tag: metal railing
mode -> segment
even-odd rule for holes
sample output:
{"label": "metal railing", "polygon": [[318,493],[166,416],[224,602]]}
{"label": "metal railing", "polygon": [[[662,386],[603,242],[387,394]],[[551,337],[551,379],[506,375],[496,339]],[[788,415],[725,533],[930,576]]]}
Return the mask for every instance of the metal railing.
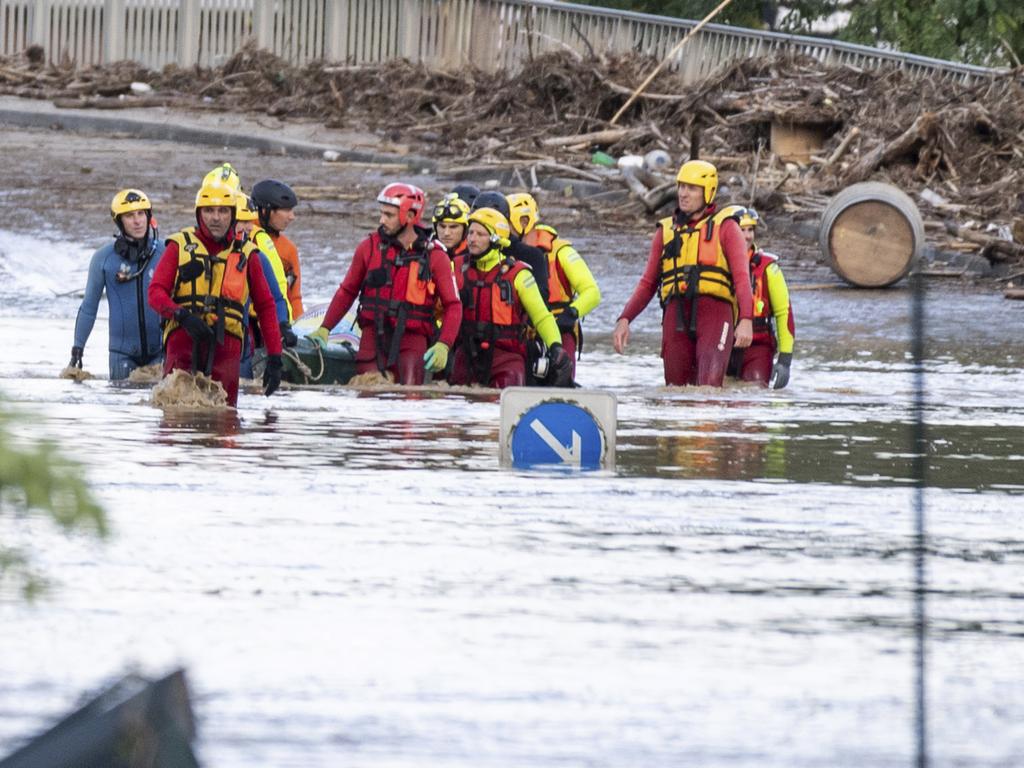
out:
{"label": "metal railing", "polygon": [[[399,58],[447,69],[471,65],[487,71],[520,68],[542,52],[570,49],[584,56],[594,53],[638,53],[662,59],[697,22],[546,0],[0,0],[0,54],[14,54],[35,43],[43,47],[50,62],[69,60],[84,66],[128,58],[154,69],[173,62],[183,66],[210,66],[222,63],[250,39],[296,66],[319,59],[352,64],[374,63]],[[825,63],[870,68],[888,64],[914,73],[968,82],[993,75],[995,70],[829,40],[709,24],[669,64],[690,83],[738,59],[785,53],[807,55]]]}

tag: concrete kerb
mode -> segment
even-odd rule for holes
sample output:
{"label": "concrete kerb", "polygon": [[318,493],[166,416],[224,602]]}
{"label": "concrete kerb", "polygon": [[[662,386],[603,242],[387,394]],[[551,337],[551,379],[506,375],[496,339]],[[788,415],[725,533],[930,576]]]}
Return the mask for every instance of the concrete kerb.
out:
{"label": "concrete kerb", "polygon": [[57,128],[73,132],[129,135],[134,138],[256,150],[267,153],[323,158],[325,152],[335,153],[338,160],[371,163],[402,163],[415,172],[432,172],[437,168],[434,160],[418,156],[392,154],[346,149],[331,145],[275,138],[235,132],[179,125],[167,122],[150,121],[131,118],[26,109],[0,108],[0,125],[35,128]]}

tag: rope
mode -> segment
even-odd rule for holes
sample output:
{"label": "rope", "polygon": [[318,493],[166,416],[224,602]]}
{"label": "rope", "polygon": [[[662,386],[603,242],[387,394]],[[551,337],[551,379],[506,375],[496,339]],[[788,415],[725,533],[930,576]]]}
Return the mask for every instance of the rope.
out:
{"label": "rope", "polygon": [[317,382],[323,377],[326,366],[323,351],[318,344],[314,344],[318,355],[320,366],[319,372],[314,377],[312,374],[312,369],[302,361],[298,354],[290,349],[286,348],[282,350],[284,356],[288,357],[306,380],[304,383]]}

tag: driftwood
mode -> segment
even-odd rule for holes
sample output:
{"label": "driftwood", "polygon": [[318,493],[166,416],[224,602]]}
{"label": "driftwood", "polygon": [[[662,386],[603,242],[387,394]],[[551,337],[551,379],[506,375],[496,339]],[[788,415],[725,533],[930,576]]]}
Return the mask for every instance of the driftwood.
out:
{"label": "driftwood", "polygon": [[718,5],[683,37],[659,63],[655,69],[649,74],[611,119],[611,123],[616,124],[618,120],[635,101],[638,97],[650,84],[670,60],[676,56],[689,40],[726,7],[731,4],[732,0],[723,0]]}
{"label": "driftwood", "polygon": [[[389,140],[398,146],[430,141],[430,152],[455,168],[491,171],[510,179],[506,190],[543,187],[542,174],[579,178],[602,184],[610,195],[630,196],[619,212],[628,220],[642,220],[645,211],[660,212],[673,201],[675,185],[633,170],[631,179],[616,170],[594,169],[590,149],[597,144],[614,156],[667,149],[675,164],[693,157],[711,160],[734,189],[731,202],[752,200],[769,222],[774,212],[815,213],[839,189],[858,180],[875,179],[893,184],[920,200],[929,242],[941,248],[969,251],[1024,266],[1024,221],[1018,205],[1024,178],[1024,82],[1018,70],[966,85],[889,68],[831,67],[808,57],[790,56],[741,60],[696,83],[685,83],[681,74],[664,69],[650,77],[657,60],[632,54],[580,57],[566,52],[538,54],[521,72],[436,71],[406,61],[349,66],[314,61],[299,68],[249,45],[214,69],[167,67],[156,73],[128,61],[93,67],[47,64],[41,50],[0,58],[0,93],[54,101],[60,107],[116,110],[163,105],[255,115],[271,113],[288,120],[317,120],[330,127],[389,132]],[[818,127],[821,144],[810,149],[810,162],[780,158],[776,146],[752,163],[753,152],[772,122]],[[1011,231],[1015,243],[958,227],[969,220],[996,224]],[[135,82],[152,87],[151,95],[131,94]],[[944,218],[958,222],[956,235],[945,228]],[[633,107],[620,113],[628,93]]]}
{"label": "driftwood", "polygon": [[543,139],[540,144],[546,147],[558,147],[574,145],[607,145],[614,144],[627,139],[636,138],[646,135],[649,130],[645,127],[639,128],[616,128],[569,136],[562,136]]}
{"label": "driftwood", "polygon": [[860,130],[856,125],[848,131],[846,135],[833,152],[825,161],[823,165],[823,170],[829,168],[835,164],[845,153],[854,139],[860,135]]}
{"label": "driftwood", "polygon": [[113,110],[173,106],[181,103],[180,99],[155,97],[124,99],[105,97],[95,97],[63,98],[59,97],[53,99],[54,105],[59,108],[74,109],[94,109]]}
{"label": "driftwood", "polygon": [[1005,261],[1010,258],[1024,258],[1024,246],[1010,241],[976,232],[958,225],[952,221],[946,221],[945,226],[947,231],[956,237],[983,246],[980,254],[991,261],[1000,262]]}
{"label": "driftwood", "polygon": [[880,165],[891,162],[896,158],[908,153],[917,142],[927,140],[935,129],[936,117],[933,113],[926,112],[914,120],[913,124],[895,139],[887,143],[881,143],[855,163],[845,175],[843,180],[847,184],[853,184],[867,179]]}

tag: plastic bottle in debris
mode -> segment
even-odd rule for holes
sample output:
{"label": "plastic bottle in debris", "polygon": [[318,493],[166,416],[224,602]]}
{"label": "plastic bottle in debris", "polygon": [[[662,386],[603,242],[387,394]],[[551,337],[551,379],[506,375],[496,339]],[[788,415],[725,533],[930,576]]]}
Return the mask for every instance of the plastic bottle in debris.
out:
{"label": "plastic bottle in debris", "polygon": [[620,169],[629,168],[639,168],[643,166],[644,159],[642,156],[633,154],[626,154],[618,158],[617,164]]}
{"label": "plastic bottle in debris", "polygon": [[649,172],[670,172],[672,162],[671,157],[667,151],[660,149],[656,149],[648,152],[644,155],[642,164],[645,170]]}

